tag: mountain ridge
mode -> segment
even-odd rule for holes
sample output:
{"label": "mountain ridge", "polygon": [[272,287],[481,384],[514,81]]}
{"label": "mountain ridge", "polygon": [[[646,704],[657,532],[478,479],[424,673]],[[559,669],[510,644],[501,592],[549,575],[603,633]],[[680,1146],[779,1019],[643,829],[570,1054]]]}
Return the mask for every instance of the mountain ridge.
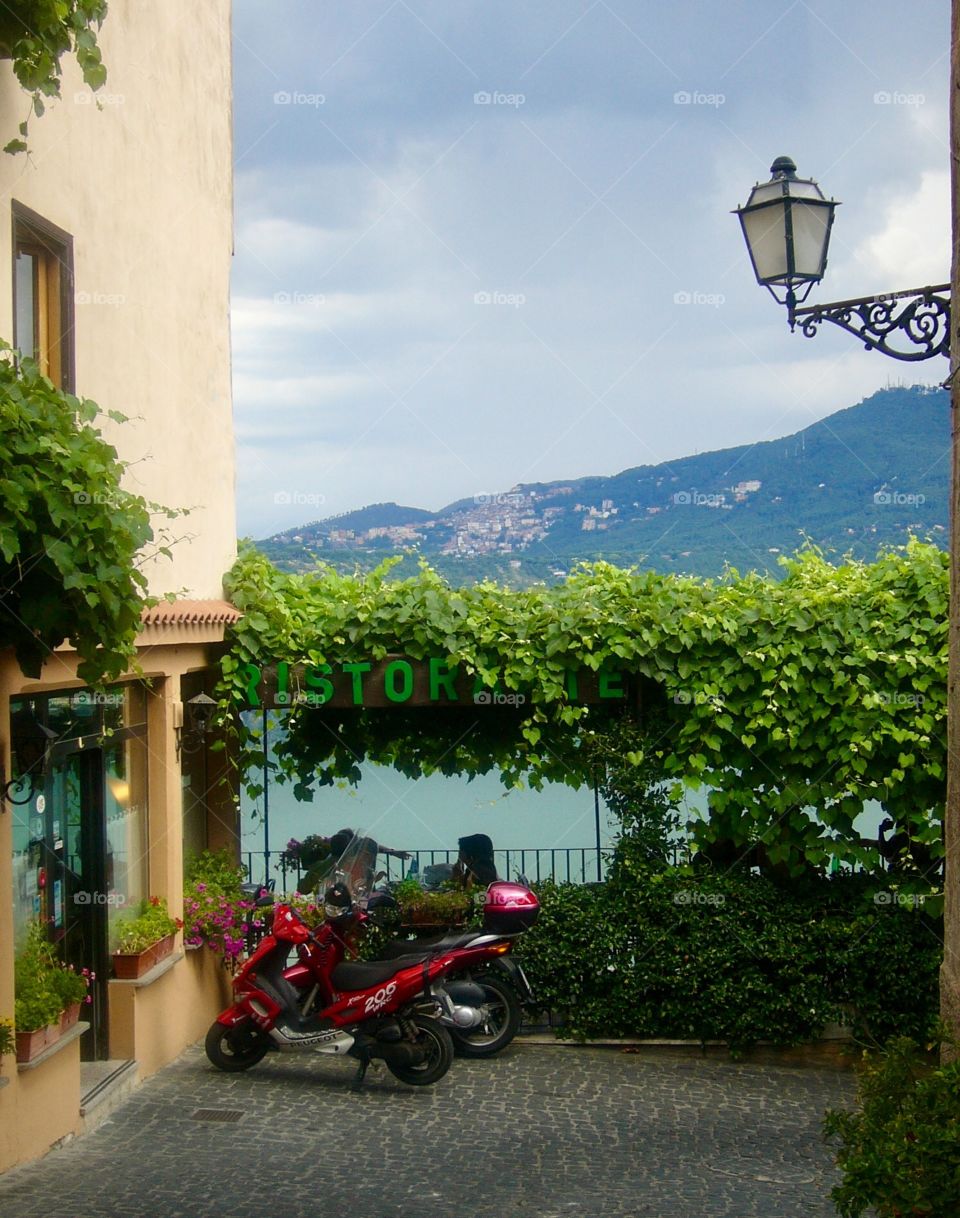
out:
{"label": "mountain ridge", "polygon": [[779,554],[795,549],[805,537],[831,550],[872,558],[880,545],[901,543],[912,532],[946,545],[950,440],[948,395],[937,386],[886,387],[790,435],[630,468],[611,474],[517,485],[504,492],[458,499],[436,512],[382,502],[281,532],[256,544],[287,569],[304,569],[318,560],[367,567],[387,554],[414,549],[464,578],[522,570],[528,578],[561,578],[575,561],[601,558],[668,571],[716,575],[726,562],[743,569],[775,570]]}

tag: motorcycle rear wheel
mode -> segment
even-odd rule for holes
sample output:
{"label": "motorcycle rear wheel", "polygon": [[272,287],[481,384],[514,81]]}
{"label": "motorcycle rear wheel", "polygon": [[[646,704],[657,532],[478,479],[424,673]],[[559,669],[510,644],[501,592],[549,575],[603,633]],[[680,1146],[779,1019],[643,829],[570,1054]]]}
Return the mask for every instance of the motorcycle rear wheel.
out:
{"label": "motorcycle rear wheel", "polygon": [[474,984],[478,985],[485,991],[484,1020],[479,1026],[468,1029],[453,1029],[452,1034],[455,1051],[458,1055],[471,1058],[485,1058],[495,1055],[514,1039],[519,1029],[522,1015],[520,1003],[514,988],[505,980],[487,974],[473,977]]}
{"label": "motorcycle rear wheel", "polygon": [[205,1049],[208,1058],[213,1065],[223,1071],[236,1072],[249,1069],[263,1059],[270,1046],[270,1037],[250,1023],[229,1027],[214,1021],[206,1036]]}
{"label": "motorcycle rear wheel", "polygon": [[432,1085],[444,1076],[451,1066],[454,1054],[453,1045],[449,1032],[433,1018],[416,1014],[411,1021],[417,1028],[416,1042],[426,1053],[425,1061],[416,1065],[403,1065],[386,1060],[387,1067],[395,1077],[412,1086]]}

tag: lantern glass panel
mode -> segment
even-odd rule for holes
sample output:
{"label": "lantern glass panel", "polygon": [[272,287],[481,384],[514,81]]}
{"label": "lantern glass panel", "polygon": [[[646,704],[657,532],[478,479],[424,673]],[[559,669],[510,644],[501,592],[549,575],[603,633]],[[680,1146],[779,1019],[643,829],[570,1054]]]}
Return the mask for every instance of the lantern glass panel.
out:
{"label": "lantern glass panel", "polygon": [[791,179],[789,182],[789,192],[792,198],[811,199],[826,202],[825,198],[817,183],[811,180],[799,179]]}
{"label": "lantern glass panel", "polygon": [[784,207],[782,203],[762,207],[754,211],[744,211],[740,213],[744,234],[754,262],[757,278],[761,282],[783,278],[788,272],[785,232]]}
{"label": "lantern glass panel", "polygon": [[746,206],[753,207],[763,203],[770,202],[783,197],[784,193],[784,183],[780,180],[773,180],[753,187]]}
{"label": "lantern glass panel", "polygon": [[819,279],[823,275],[831,211],[830,204],[810,202],[794,202],[791,211],[794,239],[795,272],[798,277]]}

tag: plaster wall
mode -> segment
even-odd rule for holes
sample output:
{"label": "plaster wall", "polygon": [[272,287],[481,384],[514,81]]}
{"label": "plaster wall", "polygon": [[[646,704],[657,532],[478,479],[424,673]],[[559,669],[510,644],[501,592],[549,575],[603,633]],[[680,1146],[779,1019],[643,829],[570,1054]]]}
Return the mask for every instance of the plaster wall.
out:
{"label": "plaster wall", "polygon": [[[221,578],[235,554],[234,468],[230,381],[229,278],[232,247],[232,177],[230,0],[142,0],[111,5],[99,37],[109,79],[98,95],[90,94],[70,56],[64,56],[63,98],[29,123],[30,155],[0,155],[0,336],[10,342],[13,333],[11,200],[20,202],[74,237],[76,378],[77,393],[132,418],[126,425],[105,421],[103,434],[132,465],[126,476],[127,488],[168,507],[190,508],[189,517],[172,522],[173,561],[160,557],[145,564],[152,591],[203,599],[222,597]],[[0,62],[0,144],[13,137],[30,104],[7,62]]]}
{"label": "plaster wall", "polygon": [[218,1014],[228,1005],[230,992],[229,975],[220,962],[208,949],[190,950],[167,972],[150,985],[139,986],[132,982],[111,980],[109,1001],[111,1053],[117,1057],[137,1061],[139,1079],[148,1077],[177,1056],[184,1048],[202,1037]]}
{"label": "plaster wall", "polygon": [[0,1090],[0,1171],[38,1156],[64,1137],[80,1131],[80,1072],[79,1041],[75,1040],[35,1069],[21,1073],[4,1057],[3,1076],[9,1079],[9,1084]]}

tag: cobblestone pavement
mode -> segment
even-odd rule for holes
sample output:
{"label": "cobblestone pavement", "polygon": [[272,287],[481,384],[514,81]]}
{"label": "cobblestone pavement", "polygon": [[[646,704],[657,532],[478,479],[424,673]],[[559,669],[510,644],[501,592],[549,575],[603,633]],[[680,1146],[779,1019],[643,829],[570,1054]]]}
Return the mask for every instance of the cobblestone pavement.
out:
{"label": "cobblestone pavement", "polygon": [[[593,1218],[835,1218],[827,1194],[836,1177],[819,1132],[822,1111],[852,1099],[851,1076],[817,1069],[775,1068],[675,1056],[650,1058],[612,1049],[515,1044],[490,1061],[456,1060],[449,1074],[433,1088],[409,1088],[374,1064],[361,1091],[349,1090],[354,1063],[315,1055],[272,1055],[245,1075],[224,1075],[208,1065],[200,1047],[194,1047],[138,1089],[100,1129],[0,1178],[0,1213],[7,1218],[272,1218],[453,1218],[589,1215]],[[197,1109],[243,1110],[236,1124],[194,1118]]]}

